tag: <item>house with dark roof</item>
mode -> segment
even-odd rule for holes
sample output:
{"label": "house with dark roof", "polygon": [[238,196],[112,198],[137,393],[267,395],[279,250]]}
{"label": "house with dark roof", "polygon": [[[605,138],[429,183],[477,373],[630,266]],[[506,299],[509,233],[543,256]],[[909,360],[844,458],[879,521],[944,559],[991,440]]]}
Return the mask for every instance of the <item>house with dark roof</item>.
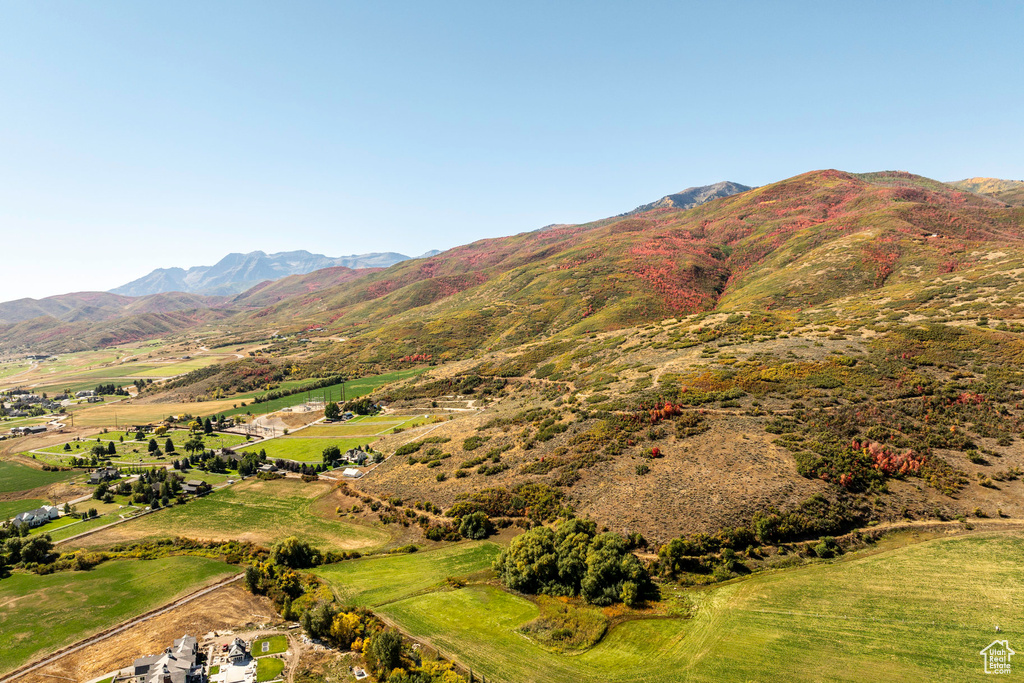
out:
{"label": "house with dark roof", "polygon": [[121,475],[118,469],[111,467],[104,467],[96,470],[90,474],[88,483],[95,485],[104,482],[119,479]]}
{"label": "house with dark roof", "polygon": [[186,635],[173,641],[173,645],[160,654],[147,656],[136,659],[133,664],[134,683],[204,683],[205,679],[204,667],[198,661],[199,654],[198,643],[194,637]]}

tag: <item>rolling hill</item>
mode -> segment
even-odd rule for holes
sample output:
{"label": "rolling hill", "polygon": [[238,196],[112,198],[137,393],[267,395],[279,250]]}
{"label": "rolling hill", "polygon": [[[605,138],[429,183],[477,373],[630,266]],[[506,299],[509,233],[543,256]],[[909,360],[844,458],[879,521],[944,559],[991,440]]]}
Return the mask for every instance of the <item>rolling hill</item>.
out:
{"label": "rolling hill", "polygon": [[993,178],[985,178],[979,177],[948,183],[951,187],[989,196],[1012,206],[1019,206],[1024,205],[1024,181],[1014,180],[1005,180]]}

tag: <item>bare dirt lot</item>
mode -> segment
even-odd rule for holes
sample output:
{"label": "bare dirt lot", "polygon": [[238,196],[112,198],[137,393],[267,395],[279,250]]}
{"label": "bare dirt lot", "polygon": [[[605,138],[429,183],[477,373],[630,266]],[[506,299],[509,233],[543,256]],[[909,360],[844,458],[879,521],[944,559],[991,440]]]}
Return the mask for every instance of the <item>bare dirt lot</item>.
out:
{"label": "bare dirt lot", "polygon": [[268,598],[253,595],[238,585],[231,585],[217,590],[202,598],[145,622],[84,649],[67,655],[49,665],[18,678],[19,683],[51,683],[55,680],[86,681],[113,670],[128,666],[137,657],[162,651],[175,639],[187,634],[200,637],[211,631],[233,630],[280,622]]}

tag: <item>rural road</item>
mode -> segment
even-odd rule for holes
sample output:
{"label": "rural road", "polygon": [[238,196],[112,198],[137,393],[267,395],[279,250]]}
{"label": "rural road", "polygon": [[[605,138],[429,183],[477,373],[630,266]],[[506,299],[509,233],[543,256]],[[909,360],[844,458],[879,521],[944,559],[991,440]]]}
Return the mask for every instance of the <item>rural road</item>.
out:
{"label": "rural road", "polygon": [[241,579],[245,574],[237,574],[227,579],[220,581],[156,609],[114,627],[108,629],[57,651],[46,657],[33,663],[24,665],[0,678],[0,683],[9,683],[26,674],[46,666],[71,653],[78,651],[149,620],[206,595],[215,590]]}

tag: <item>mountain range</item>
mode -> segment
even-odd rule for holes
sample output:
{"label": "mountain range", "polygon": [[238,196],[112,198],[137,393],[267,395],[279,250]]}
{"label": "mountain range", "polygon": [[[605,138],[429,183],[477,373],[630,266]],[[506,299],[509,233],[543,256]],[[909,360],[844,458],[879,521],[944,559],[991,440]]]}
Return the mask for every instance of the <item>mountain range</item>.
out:
{"label": "mountain range", "polygon": [[[412,257],[392,252],[332,257],[298,250],[270,254],[260,251],[229,254],[212,266],[198,266],[185,269],[178,267],[157,269],[143,277],[111,290],[115,294],[137,297],[167,292],[182,292],[221,296],[235,295],[263,282],[276,280],[291,275],[302,274],[333,267],[343,267],[351,269],[384,268]],[[429,252],[424,256],[430,256],[437,252]]]}
{"label": "mountain range", "polygon": [[668,195],[654,202],[639,206],[628,214],[635,214],[657,209],[669,208],[680,209],[689,209],[712,200],[729,196],[753,189],[752,187],[729,181],[723,181],[711,185],[688,188],[677,193]]}
{"label": "mountain range", "polygon": [[[509,347],[547,336],[608,330],[727,306],[755,309],[783,310],[817,306],[839,298],[878,297],[895,285],[912,287],[924,274],[992,270],[1005,260],[973,260],[968,254],[993,249],[1012,256],[1022,249],[1022,210],[1008,205],[1016,183],[981,178],[951,185],[900,171],[860,174],[828,170],[811,172],[754,189],[708,199],[743,188],[733,182],[695,188],[653,202],[648,209],[580,225],[559,225],[507,237],[481,240],[424,258],[402,260],[387,268],[332,267],[282,278],[264,277],[256,286],[228,298],[191,294],[121,299],[116,294],[86,293],[0,304],[0,347],[41,347],[53,351],[89,348],[216,320],[240,333],[269,325],[297,331],[316,325],[347,336],[358,332],[363,338],[352,357],[367,361],[427,353],[441,359],[459,358],[472,349]],[[211,286],[269,273],[244,266],[272,258],[256,251],[253,259],[234,254],[219,263],[221,276],[206,279]],[[297,270],[325,257],[295,251],[289,260]],[[978,193],[961,185],[977,182]]]}

